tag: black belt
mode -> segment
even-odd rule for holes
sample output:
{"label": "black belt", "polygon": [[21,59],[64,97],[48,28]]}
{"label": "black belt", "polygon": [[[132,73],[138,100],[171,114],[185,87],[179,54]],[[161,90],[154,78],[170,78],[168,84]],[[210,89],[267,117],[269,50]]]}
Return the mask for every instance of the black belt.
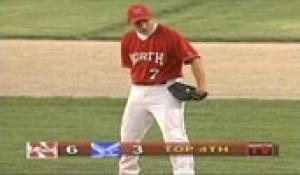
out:
{"label": "black belt", "polygon": [[132,83],[135,85],[146,86],[150,86],[163,85],[167,84],[167,81],[164,82],[154,83],[153,84],[149,83]]}

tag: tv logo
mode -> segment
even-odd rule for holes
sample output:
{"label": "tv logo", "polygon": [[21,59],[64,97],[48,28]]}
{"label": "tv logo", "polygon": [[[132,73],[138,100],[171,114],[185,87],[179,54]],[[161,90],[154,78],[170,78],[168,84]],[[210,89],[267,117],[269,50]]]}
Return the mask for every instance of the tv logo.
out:
{"label": "tv logo", "polygon": [[58,146],[57,142],[26,142],[26,158],[29,159],[54,159],[58,157]]}
{"label": "tv logo", "polygon": [[274,144],[270,143],[249,143],[248,148],[248,154],[251,156],[265,156],[278,155],[278,149]]}
{"label": "tv logo", "polygon": [[120,157],[121,152],[120,149],[120,143],[116,142],[92,142],[91,145],[91,151],[90,153],[91,157],[95,158],[110,157]]}

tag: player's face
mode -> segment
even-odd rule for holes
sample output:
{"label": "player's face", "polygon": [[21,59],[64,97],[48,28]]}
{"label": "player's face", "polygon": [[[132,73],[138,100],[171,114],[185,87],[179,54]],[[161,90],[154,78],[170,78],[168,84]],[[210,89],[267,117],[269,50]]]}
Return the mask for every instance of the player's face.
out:
{"label": "player's face", "polygon": [[149,20],[141,20],[137,21],[135,24],[134,22],[134,26],[139,33],[145,34],[149,34],[152,28],[152,22]]}

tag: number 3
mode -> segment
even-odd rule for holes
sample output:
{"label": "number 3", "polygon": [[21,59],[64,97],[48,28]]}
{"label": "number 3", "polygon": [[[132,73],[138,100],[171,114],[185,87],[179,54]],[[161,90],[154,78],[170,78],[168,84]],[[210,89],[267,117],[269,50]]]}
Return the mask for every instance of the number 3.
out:
{"label": "number 3", "polygon": [[154,80],[159,72],[159,69],[157,68],[151,68],[149,71],[150,77],[148,77],[152,80]]}
{"label": "number 3", "polygon": [[132,153],[134,155],[139,155],[143,153],[143,149],[142,145],[133,145],[132,148],[133,148]]}

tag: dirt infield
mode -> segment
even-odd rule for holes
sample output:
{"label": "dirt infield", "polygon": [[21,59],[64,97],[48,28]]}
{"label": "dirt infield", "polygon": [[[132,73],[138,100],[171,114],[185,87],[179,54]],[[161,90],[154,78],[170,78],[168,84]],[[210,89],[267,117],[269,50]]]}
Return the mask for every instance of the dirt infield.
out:
{"label": "dirt infield", "polygon": [[[74,41],[24,40],[0,40],[0,96],[35,96],[39,97],[56,96],[89,97],[101,96],[118,97],[126,97],[130,83],[127,70],[120,68],[119,53],[119,42]],[[242,97],[251,98],[267,98],[300,99],[300,82],[299,78],[300,72],[300,43],[294,43],[277,44],[269,43],[194,43],[194,45],[202,54],[206,64],[207,74],[208,88],[212,98],[238,98]],[[193,83],[192,77],[188,66],[185,66],[186,81]]]}

